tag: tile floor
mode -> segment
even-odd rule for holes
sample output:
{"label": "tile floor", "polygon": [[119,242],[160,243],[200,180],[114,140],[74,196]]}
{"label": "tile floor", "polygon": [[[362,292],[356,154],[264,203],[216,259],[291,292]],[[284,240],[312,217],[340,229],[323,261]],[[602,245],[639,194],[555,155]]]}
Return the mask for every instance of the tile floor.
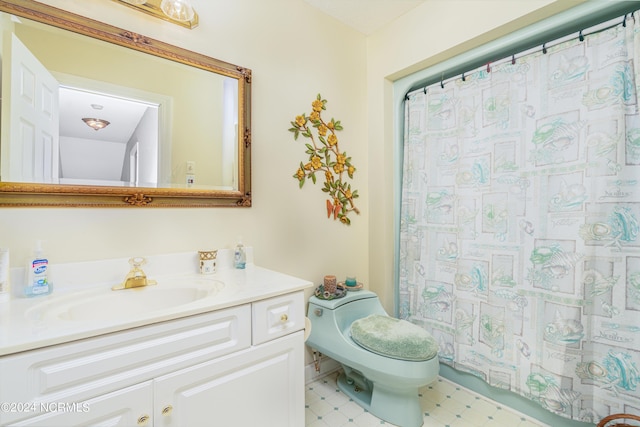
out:
{"label": "tile floor", "polygon": [[[421,401],[424,412],[424,427],[547,427],[549,426],[493,401],[440,377],[436,382],[420,390]],[[364,410],[339,390],[336,383],[338,373],[334,373],[306,385],[306,403],[305,407],[306,427],[355,427],[384,426],[393,427],[393,425],[377,418]]]}

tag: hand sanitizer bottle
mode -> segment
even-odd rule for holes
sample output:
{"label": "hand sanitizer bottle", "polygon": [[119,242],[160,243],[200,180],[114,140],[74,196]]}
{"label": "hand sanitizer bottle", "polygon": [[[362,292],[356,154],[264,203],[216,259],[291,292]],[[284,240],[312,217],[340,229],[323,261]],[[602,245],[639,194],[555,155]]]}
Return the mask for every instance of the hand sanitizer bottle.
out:
{"label": "hand sanitizer bottle", "polygon": [[244,269],[246,264],[246,256],[245,249],[242,243],[241,239],[239,239],[234,252],[234,267],[237,269]]}
{"label": "hand sanitizer bottle", "polygon": [[36,248],[34,252],[34,255],[29,261],[26,272],[27,276],[27,283],[24,290],[25,296],[30,297],[49,294],[51,290],[50,284],[48,278],[48,260],[43,253],[41,241],[37,241]]}

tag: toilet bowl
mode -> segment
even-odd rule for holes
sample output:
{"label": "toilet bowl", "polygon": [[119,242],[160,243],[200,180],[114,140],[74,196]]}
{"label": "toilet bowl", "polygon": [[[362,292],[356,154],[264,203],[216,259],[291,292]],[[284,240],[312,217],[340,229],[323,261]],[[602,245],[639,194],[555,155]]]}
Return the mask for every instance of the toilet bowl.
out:
{"label": "toilet bowl", "polygon": [[401,427],[419,427],[423,425],[423,416],[419,400],[418,389],[435,381],[439,373],[439,363],[437,355],[437,344],[431,335],[418,326],[388,316],[375,293],[364,290],[354,292],[348,291],[344,297],[329,300],[311,296],[307,314],[312,326],[306,345],[340,363],[344,372],[338,376],[339,389],[376,417]]}

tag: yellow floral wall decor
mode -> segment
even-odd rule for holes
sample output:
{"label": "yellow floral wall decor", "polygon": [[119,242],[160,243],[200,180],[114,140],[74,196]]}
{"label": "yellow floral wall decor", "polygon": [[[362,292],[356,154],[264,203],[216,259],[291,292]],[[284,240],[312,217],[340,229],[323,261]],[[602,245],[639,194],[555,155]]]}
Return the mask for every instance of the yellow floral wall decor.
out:
{"label": "yellow floral wall decor", "polygon": [[327,217],[338,221],[349,226],[351,222],[348,216],[351,212],[360,213],[354,202],[359,196],[357,190],[352,190],[350,183],[346,182],[347,177],[352,180],[356,169],[347,153],[340,151],[337,132],[343,130],[341,123],[333,119],[326,121],[322,116],[322,112],[326,110],[327,101],[318,94],[316,99],[311,103],[312,109],[308,117],[304,114],[296,116],[289,131],[293,133],[296,141],[300,135],[309,140],[305,145],[308,158],[307,164],[301,161],[298,169],[293,177],[299,181],[299,189],[310,178],[315,185],[317,179],[316,174],[324,175],[324,185],[322,189],[329,197],[326,201]]}

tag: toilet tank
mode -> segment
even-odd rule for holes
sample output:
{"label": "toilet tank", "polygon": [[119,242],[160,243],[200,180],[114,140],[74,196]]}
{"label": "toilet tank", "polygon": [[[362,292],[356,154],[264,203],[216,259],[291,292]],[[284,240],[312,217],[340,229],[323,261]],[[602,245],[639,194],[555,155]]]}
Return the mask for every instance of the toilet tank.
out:
{"label": "toilet tank", "polygon": [[332,316],[337,325],[340,330],[348,329],[353,321],[367,316],[373,314],[380,314],[387,315],[379,300],[378,296],[373,292],[365,290],[359,291],[348,291],[344,297],[330,300],[325,300],[312,296],[309,301],[309,313],[317,307],[323,310],[323,316]]}

